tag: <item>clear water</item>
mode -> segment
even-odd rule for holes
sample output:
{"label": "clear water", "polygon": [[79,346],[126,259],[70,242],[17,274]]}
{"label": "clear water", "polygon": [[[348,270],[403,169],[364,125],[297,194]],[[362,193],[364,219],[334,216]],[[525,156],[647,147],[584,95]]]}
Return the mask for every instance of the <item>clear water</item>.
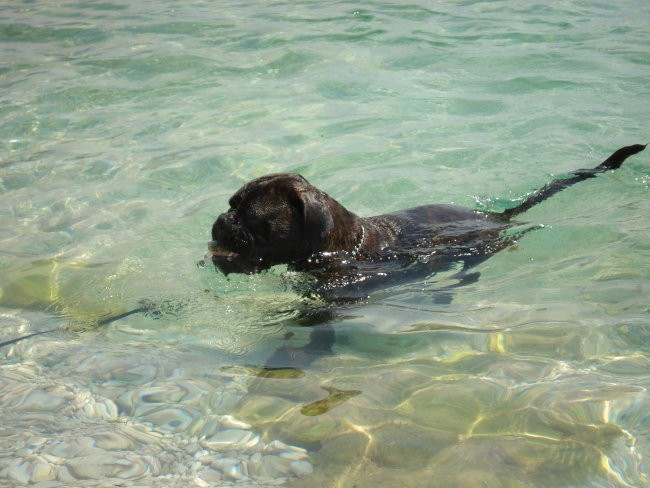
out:
{"label": "clear water", "polygon": [[[252,484],[302,486],[648,487],[650,444],[650,259],[649,152],[632,157],[621,170],[578,185],[529,211],[522,220],[545,226],[478,267],[480,281],[455,291],[451,305],[435,303],[435,289],[446,283],[445,275],[380,292],[365,304],[337,310],[335,355],[318,358],[292,379],[254,377],[277,347],[306,344],[310,330],[297,324],[298,311],[315,306],[292,291],[282,268],[260,276],[226,278],[195,263],[203,256],[212,221],[243,181],[269,172],[296,171],[361,215],[371,215],[424,203],[501,206],[569,170],[595,165],[620,146],[647,142],[650,119],[650,4],[644,1],[471,2],[143,1],[7,1],[0,8],[0,342],[40,330],[59,329],[0,349],[0,485],[39,483],[66,486],[125,483],[149,486],[224,486],[236,478]],[[201,463],[197,446],[209,435],[204,419],[228,414],[269,445],[274,439],[309,451],[305,469],[268,468],[263,474],[237,472],[237,460],[252,459],[252,450],[238,445],[219,454],[233,463]],[[102,327],[96,320],[137,307],[143,299],[157,304],[160,314],[136,314]],[[336,397],[335,390],[361,393]]]}

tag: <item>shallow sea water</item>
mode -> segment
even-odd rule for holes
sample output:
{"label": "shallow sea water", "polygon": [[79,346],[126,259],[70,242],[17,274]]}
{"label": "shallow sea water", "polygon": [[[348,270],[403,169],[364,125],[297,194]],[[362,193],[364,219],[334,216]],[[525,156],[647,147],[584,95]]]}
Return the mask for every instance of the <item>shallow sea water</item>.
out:
{"label": "shallow sea water", "polygon": [[[619,171],[579,184],[533,209],[518,220],[544,226],[477,267],[479,281],[455,290],[450,304],[440,303],[435,290],[450,283],[449,274],[376,292],[367,302],[332,309],[329,322],[336,334],[335,352],[281,375],[257,374],[278,348],[299,348],[310,340],[302,316],[323,305],[297,294],[290,284],[299,278],[280,268],[258,276],[225,277],[199,265],[213,220],[243,181],[269,172],[298,171],[355,212],[367,216],[425,203],[455,203],[478,208],[502,208],[559,174],[597,164],[621,145],[648,142],[650,122],[650,4],[644,1],[441,2],[125,1],[7,1],[0,8],[0,342],[35,332],[57,330],[0,348],[0,486],[184,486],[491,487],[650,487],[650,309],[650,165],[647,151],[629,159]],[[100,320],[144,304],[152,309],[100,326]]]}

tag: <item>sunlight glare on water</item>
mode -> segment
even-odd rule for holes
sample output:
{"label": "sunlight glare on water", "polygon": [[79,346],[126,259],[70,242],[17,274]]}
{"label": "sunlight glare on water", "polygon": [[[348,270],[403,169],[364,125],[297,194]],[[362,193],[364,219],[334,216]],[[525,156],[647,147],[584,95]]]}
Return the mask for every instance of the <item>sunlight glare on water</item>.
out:
{"label": "sunlight glare on water", "polygon": [[[452,284],[451,272],[379,291],[364,303],[335,307],[298,293],[305,278],[280,266],[257,276],[222,276],[209,266],[199,266],[214,218],[227,208],[228,197],[248,179],[272,172],[298,172],[362,217],[427,203],[450,203],[500,210],[558,175],[596,165],[621,146],[649,142],[650,6],[644,1],[458,2],[154,1],[7,1],[0,6],[0,342],[40,331],[56,330],[0,348],[0,486],[88,486],[92,485],[189,486],[502,487],[648,487],[650,377],[648,152],[631,157],[620,170],[583,182],[525,213],[519,220],[538,228],[477,267],[479,280],[443,296],[439,289]],[[314,351],[315,332],[336,335],[333,351]],[[142,311],[101,326],[103,319],[138,308]]]}

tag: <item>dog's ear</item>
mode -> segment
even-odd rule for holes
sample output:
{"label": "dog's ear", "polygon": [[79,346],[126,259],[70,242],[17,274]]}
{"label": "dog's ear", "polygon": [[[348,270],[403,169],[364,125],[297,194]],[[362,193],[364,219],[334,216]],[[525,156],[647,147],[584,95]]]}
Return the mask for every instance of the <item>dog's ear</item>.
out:
{"label": "dog's ear", "polygon": [[297,211],[299,221],[303,228],[304,236],[307,240],[310,249],[318,249],[328,241],[328,237],[332,231],[334,223],[327,200],[328,198],[325,194],[313,187],[306,189],[297,188],[292,194],[290,198],[291,203]]}

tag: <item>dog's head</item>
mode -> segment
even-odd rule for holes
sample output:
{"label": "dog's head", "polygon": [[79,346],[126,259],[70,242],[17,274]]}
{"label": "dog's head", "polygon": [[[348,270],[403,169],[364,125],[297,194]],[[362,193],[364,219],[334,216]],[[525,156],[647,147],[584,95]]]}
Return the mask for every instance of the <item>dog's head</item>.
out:
{"label": "dog's head", "polygon": [[219,216],[212,226],[212,240],[209,244],[213,262],[224,274],[235,273],[256,273],[277,264],[292,263],[307,259],[312,254],[327,250],[331,242],[336,219],[345,209],[323,192],[312,186],[302,176],[295,174],[273,174],[249,181],[229,199],[230,209]]}

